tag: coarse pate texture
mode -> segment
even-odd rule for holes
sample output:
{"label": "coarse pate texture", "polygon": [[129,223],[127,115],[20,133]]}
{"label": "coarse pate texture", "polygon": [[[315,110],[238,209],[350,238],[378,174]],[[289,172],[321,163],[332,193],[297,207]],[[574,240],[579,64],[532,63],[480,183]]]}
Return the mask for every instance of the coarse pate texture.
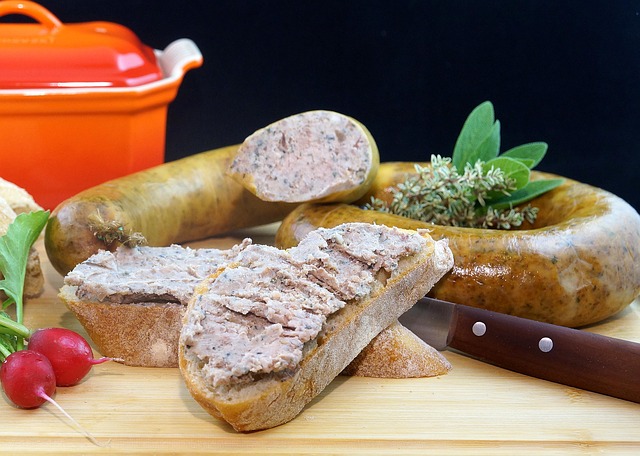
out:
{"label": "coarse pate texture", "polygon": [[418,233],[367,224],[350,224],[346,227],[315,230],[296,247],[285,251],[271,247],[252,245],[243,250],[232,264],[210,281],[206,292],[197,294],[185,318],[181,338],[185,348],[185,356],[200,360],[202,380],[213,388],[234,384],[250,383],[266,374],[277,373],[285,376],[298,365],[304,355],[304,344],[316,338],[322,331],[328,317],[345,306],[347,302],[368,296],[380,285],[380,277],[393,277],[402,258],[412,255],[424,248],[427,241]]}
{"label": "coarse pate texture", "polygon": [[124,364],[132,366],[155,367],[178,367],[178,342],[182,317],[189,299],[198,283],[251,243],[247,239],[229,250],[207,249],[192,249],[175,245],[164,247],[120,247],[113,252],[100,251],[75,267],[64,279],[64,286],[60,289],[59,297],[78,319],[103,356],[121,359]]}
{"label": "coarse pate texture", "polygon": [[370,173],[377,163],[377,151],[372,150],[375,145],[363,126],[347,116],[329,111],[310,111],[286,118],[257,131],[244,141],[229,169],[230,173],[245,181],[250,177],[250,187],[259,198],[265,201],[303,202],[317,200],[330,195],[357,188],[371,178]]}
{"label": "coarse pate texture", "polygon": [[[132,248],[121,246],[113,252],[100,251],[75,267],[65,278],[59,296],[79,320],[103,355],[120,359],[127,365],[150,367],[178,367],[178,342],[182,318],[189,300],[200,282],[221,267],[231,262],[252,243],[249,238],[229,249],[193,249],[176,245],[161,247],[140,246]],[[376,344],[365,348],[358,360],[359,366],[351,366],[350,372],[373,377],[387,375],[391,372],[400,377],[437,375],[442,371],[431,369],[427,363],[422,370],[409,369],[404,360],[432,356],[429,347],[413,345],[411,336],[416,337],[404,327],[404,332],[395,331],[386,337],[393,339],[393,360],[387,359],[389,353]],[[341,305],[342,301],[313,282],[309,282],[309,292],[322,293],[323,303]],[[292,302],[306,299],[293,288],[285,291]],[[254,252],[267,249],[263,247],[254,247]],[[281,275],[286,271],[283,262]],[[380,335],[386,335],[386,328]]]}
{"label": "coarse pate texture", "polygon": [[113,252],[102,250],[75,267],[64,279],[64,284],[77,287],[75,293],[78,298],[94,301],[118,303],[153,302],[174,302],[186,306],[196,285],[223,264],[230,261],[237,253],[251,244],[251,239],[246,239],[229,250],[207,249],[193,249],[176,245],[165,247],[155,247],[141,246],[130,248],[121,246]]}
{"label": "coarse pate texture", "polygon": [[[315,229],[298,246],[279,253],[271,248],[264,252],[252,247],[242,252],[248,257],[219,270],[197,286],[183,320],[179,345],[179,366],[189,393],[210,415],[224,420],[236,430],[243,432],[270,428],[291,421],[346,368],[381,332],[386,330],[434,286],[453,267],[453,256],[446,240],[434,241],[426,230],[411,231],[365,223],[346,223],[331,229]],[[296,307],[283,306],[288,297],[279,290],[283,286],[296,289],[302,299]],[[309,284],[314,283],[332,294],[336,300],[320,300],[321,291]],[[250,276],[244,272],[224,278],[225,274],[244,270],[250,270]],[[246,286],[260,292],[243,295]]]}

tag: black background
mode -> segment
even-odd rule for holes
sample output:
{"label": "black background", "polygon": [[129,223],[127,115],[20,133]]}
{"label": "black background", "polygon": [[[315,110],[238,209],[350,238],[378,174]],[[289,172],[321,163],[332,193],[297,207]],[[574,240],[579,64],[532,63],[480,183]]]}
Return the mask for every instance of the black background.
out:
{"label": "black background", "polygon": [[560,174],[610,190],[640,209],[637,179],[640,161],[640,1],[480,0],[306,1],[215,1],[68,0],[40,2],[65,22],[105,20],[127,25],[148,45],[161,49],[177,38],[191,38],[203,52],[204,66],[187,73],[177,97],[169,107],[167,134],[167,160],[239,142],[257,129],[283,117],[310,109],[332,109],[357,118],[369,128],[378,143],[382,160],[427,160],[432,153],[450,155],[461,126],[471,109],[484,100],[492,101],[502,126],[502,150],[530,141],[547,141],[550,149],[537,169]]}

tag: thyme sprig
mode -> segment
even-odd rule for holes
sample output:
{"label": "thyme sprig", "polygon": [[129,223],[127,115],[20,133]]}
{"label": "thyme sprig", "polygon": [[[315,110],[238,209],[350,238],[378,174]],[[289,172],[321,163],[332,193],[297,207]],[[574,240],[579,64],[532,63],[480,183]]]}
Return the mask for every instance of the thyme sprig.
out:
{"label": "thyme sprig", "polygon": [[[485,172],[481,162],[466,165],[462,175],[451,165],[451,157],[431,156],[431,166],[415,165],[416,174],[397,186],[390,203],[374,198],[366,208],[395,214],[410,218],[440,225],[482,228],[498,228],[507,229],[521,224],[523,220],[534,221],[538,210],[528,205],[523,208],[511,208],[499,210],[485,206],[490,192],[497,192],[507,195],[515,188],[514,179],[510,178],[499,168],[491,168]],[[478,210],[478,205],[486,210]]]}
{"label": "thyme sprig", "polygon": [[416,172],[391,190],[392,198],[391,203],[375,197],[364,208],[381,211],[440,225],[480,228],[508,229],[519,226],[525,221],[534,223],[539,209],[528,204],[522,207],[515,207],[560,185],[563,179],[542,179],[530,182],[530,170],[540,162],[547,150],[547,144],[540,142],[529,143],[513,148],[499,156],[500,140],[500,122],[494,119],[493,105],[489,102],[484,102],[473,110],[467,119],[458,138],[451,158],[432,155],[430,166],[415,165]]}

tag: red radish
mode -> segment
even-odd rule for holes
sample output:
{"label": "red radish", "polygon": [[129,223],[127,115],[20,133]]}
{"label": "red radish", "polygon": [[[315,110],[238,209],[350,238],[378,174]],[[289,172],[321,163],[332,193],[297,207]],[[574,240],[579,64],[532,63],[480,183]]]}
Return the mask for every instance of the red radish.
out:
{"label": "red radish", "polygon": [[43,328],[35,331],[28,340],[28,349],[41,353],[49,359],[54,371],[57,386],[72,386],[80,382],[88,373],[94,365],[113,360],[105,357],[94,359],[91,347],[83,337],[74,331],[64,328]]}
{"label": "red radish", "polygon": [[43,354],[28,350],[21,350],[8,356],[0,368],[0,381],[7,397],[17,406],[23,408],[37,408],[47,401],[52,401],[51,396],[55,393],[56,387],[54,370],[50,362]]}
{"label": "red radish", "polygon": [[30,350],[20,350],[9,355],[2,364],[0,368],[0,381],[7,397],[18,407],[27,409],[39,407],[47,401],[54,406],[81,432],[94,444],[101,446],[90,433],[83,429],[51,396],[55,393],[56,389],[54,369],[44,354]]}

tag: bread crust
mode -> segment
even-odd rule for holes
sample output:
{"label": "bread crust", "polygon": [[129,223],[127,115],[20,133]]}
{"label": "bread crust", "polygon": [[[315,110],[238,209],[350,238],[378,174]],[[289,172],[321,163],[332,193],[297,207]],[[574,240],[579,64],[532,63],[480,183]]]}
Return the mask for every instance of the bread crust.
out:
{"label": "bread crust", "polygon": [[0,178],[0,199],[3,199],[13,210],[17,214],[40,210],[44,210],[41,206],[37,204],[31,195],[24,189],[15,184],[4,179]]}
{"label": "bread crust", "polygon": [[410,330],[397,321],[386,328],[371,341],[345,369],[342,373],[344,375],[383,378],[400,378],[433,377],[447,374],[452,368],[448,360],[438,351],[427,344]]}
{"label": "bread crust", "polygon": [[[344,308],[329,316],[321,335],[305,344],[305,354],[298,367],[285,374],[272,374],[251,383],[212,388],[203,381],[198,361],[186,355],[184,338],[179,339],[179,365],[186,384],[194,399],[211,415],[226,420],[235,430],[243,432],[270,428],[290,421],[340,373],[377,334],[390,325],[420,298],[425,295],[453,264],[453,258],[446,241],[434,242],[427,233],[422,234],[430,240],[430,247],[419,254],[401,260],[399,274],[388,279],[386,285],[373,291],[367,298],[349,302]],[[200,294],[206,292],[208,284],[203,282],[190,302],[185,317],[185,323]]]}
{"label": "bread crust", "polygon": [[64,285],[59,292],[59,297],[76,316],[103,356],[116,358],[126,365],[145,367],[176,367],[178,363],[177,349],[182,317],[186,307],[176,303],[149,303],[121,304],[81,301],[76,296],[74,286]]}
{"label": "bread crust", "polygon": [[23,294],[25,298],[35,298],[40,296],[44,290],[44,278],[39,255],[36,249],[32,247],[29,252],[26,270]]}

